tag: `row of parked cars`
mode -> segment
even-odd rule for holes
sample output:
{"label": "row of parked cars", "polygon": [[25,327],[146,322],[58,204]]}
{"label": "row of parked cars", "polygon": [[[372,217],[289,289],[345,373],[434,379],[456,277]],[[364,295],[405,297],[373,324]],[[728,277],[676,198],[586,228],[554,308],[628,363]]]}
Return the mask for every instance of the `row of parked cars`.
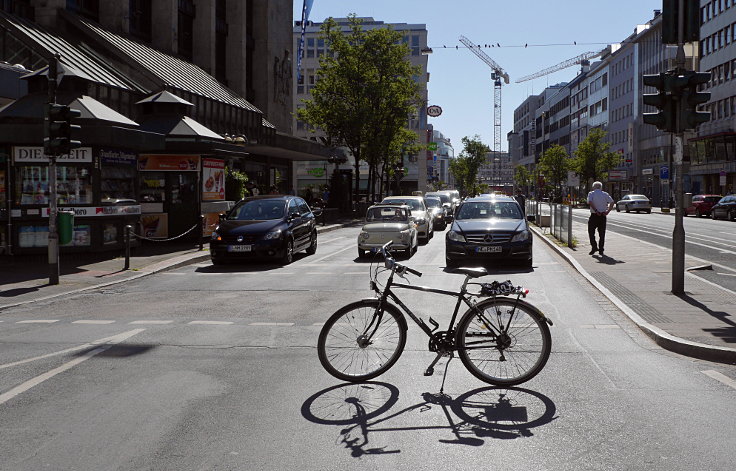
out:
{"label": "row of parked cars", "polygon": [[[685,208],[684,216],[696,216],[698,217],[709,216],[713,219],[721,219],[736,220],[736,195],[729,195],[725,196],[706,194],[694,195],[689,206]],[[647,196],[639,194],[628,194],[614,204],[617,211],[624,211],[628,213],[633,211],[651,213],[652,207],[650,200]]]}
{"label": "row of parked cars", "polygon": [[428,193],[423,196],[394,196],[386,198],[379,204],[369,207],[366,216],[366,223],[358,237],[358,256],[362,258],[372,251],[376,251],[387,242],[392,242],[392,248],[410,257],[416,252],[420,239],[425,241],[432,237],[434,230],[443,230],[449,226],[445,239],[445,260],[448,267],[505,260],[516,260],[528,267],[532,267],[532,235],[522,208],[514,198],[502,195],[484,195],[463,200],[451,195],[449,200],[444,203],[437,193]]}

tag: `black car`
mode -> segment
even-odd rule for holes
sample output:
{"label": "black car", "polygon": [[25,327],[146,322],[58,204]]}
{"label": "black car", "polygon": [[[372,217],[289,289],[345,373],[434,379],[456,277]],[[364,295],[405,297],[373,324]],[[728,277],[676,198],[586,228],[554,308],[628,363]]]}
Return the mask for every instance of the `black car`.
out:
{"label": "black car", "polygon": [[304,250],[309,254],[315,254],[317,247],[317,235],[315,215],[303,198],[292,196],[265,195],[246,198],[237,203],[227,214],[221,215],[219,223],[210,239],[210,253],[213,264],[217,265],[229,260],[244,260],[257,258],[274,259],[283,264],[292,263],[294,253]]}
{"label": "black car", "polygon": [[519,204],[512,198],[504,196],[470,198],[462,202],[456,212],[454,221],[446,236],[446,266],[455,267],[464,262],[485,262],[501,260],[515,260],[523,262],[526,267],[532,267],[532,234]]}
{"label": "black car", "polygon": [[710,214],[712,219],[717,219],[724,218],[732,221],[736,221],[736,195],[728,195],[720,199],[716,204],[711,207]]}

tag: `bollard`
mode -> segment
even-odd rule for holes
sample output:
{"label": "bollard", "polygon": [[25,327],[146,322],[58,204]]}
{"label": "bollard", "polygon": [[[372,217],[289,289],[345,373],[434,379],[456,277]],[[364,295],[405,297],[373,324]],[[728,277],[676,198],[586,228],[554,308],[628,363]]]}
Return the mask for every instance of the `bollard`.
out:
{"label": "bollard", "polygon": [[128,270],[130,267],[130,249],[132,225],[126,225],[124,232],[125,254],[125,261],[124,270]]}
{"label": "bollard", "polygon": [[200,221],[199,242],[199,251],[203,251],[204,232],[205,216],[202,214],[200,214]]}

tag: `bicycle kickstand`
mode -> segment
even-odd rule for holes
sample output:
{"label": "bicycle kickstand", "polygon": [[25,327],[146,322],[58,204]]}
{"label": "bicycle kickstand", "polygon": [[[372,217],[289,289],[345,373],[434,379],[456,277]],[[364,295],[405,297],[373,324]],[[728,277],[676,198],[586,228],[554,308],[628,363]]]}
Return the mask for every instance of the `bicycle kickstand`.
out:
{"label": "bicycle kickstand", "polygon": [[442,353],[437,353],[436,357],[432,362],[426,369],[424,373],[424,376],[432,376],[434,373],[434,367],[443,355]]}
{"label": "bicycle kickstand", "polygon": [[438,353],[436,357],[427,369],[425,370],[424,375],[427,376],[432,376],[434,372],[434,367],[442,356],[449,356],[446,364],[441,387],[440,392],[442,394],[445,392],[443,391],[447,373],[450,361],[454,358],[454,354],[450,351],[449,355],[441,353]]}

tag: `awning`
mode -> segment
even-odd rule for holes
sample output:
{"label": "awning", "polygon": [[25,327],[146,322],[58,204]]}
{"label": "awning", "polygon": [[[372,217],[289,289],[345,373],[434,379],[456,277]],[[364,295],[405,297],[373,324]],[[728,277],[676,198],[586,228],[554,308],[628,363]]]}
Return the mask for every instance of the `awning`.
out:
{"label": "awning", "polygon": [[276,132],[274,139],[273,145],[264,145],[257,143],[247,143],[243,148],[250,153],[296,161],[308,161],[327,160],[329,156],[329,150],[317,142],[284,134],[285,133]]}

